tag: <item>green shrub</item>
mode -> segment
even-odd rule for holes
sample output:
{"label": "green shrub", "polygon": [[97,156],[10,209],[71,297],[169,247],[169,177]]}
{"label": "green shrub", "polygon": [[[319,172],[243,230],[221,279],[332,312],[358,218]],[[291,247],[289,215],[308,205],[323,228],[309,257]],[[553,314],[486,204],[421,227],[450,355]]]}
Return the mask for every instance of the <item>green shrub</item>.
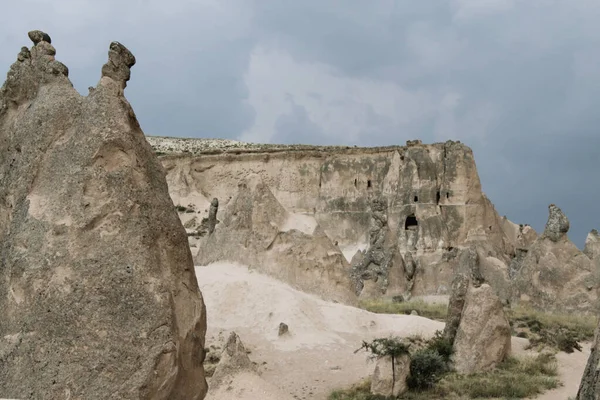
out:
{"label": "green shrub", "polygon": [[410,375],[407,381],[409,388],[420,390],[432,388],[442,377],[447,370],[448,370],[446,361],[444,359],[437,351],[426,348],[418,351],[412,355],[410,365]]}
{"label": "green shrub", "polygon": [[451,342],[443,336],[443,332],[438,330],[435,333],[433,338],[428,341],[427,345],[427,349],[437,352],[443,358],[446,363],[450,363],[450,359],[453,352],[453,346]]}

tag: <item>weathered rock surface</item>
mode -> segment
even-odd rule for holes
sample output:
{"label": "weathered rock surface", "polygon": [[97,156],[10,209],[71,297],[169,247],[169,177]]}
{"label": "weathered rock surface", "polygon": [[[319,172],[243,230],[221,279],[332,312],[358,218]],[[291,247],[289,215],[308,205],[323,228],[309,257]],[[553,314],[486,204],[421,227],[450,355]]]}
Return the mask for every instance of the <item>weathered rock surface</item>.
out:
{"label": "weathered rock surface", "polygon": [[407,354],[395,358],[392,370],[392,359],[388,356],[379,358],[376,362],[375,370],[372,376],[370,390],[372,394],[389,397],[398,396],[406,392],[408,388],[406,380],[410,372],[410,356]]}
{"label": "weathered rock surface", "polygon": [[516,261],[510,268],[514,269],[513,288],[513,301],[548,311],[563,311],[596,312],[598,303],[598,287],[597,268],[589,257],[581,251],[568,239],[567,235],[569,224],[568,220],[559,208],[554,205],[549,205],[549,218],[544,233],[523,254],[520,261]]}
{"label": "weathered rock surface", "polygon": [[47,34],[36,30],[29,35],[36,45],[30,50],[23,47],[0,92],[0,308],[3,312],[0,327],[0,394],[21,399],[203,399],[207,389],[203,367],[206,316],[184,230],[169,197],[164,170],[147,141],[123,92],[135,59],[125,47],[115,41],[110,45],[109,58],[97,87],[86,97],[79,96],[69,80],[67,67],[54,59],[55,51]]}
{"label": "weathered rock surface", "polygon": [[594,229],[588,235],[585,242],[585,246],[583,251],[590,259],[600,261],[600,233]]}
{"label": "weathered rock surface", "polygon": [[223,351],[220,360],[210,381],[211,388],[217,388],[223,384],[228,382],[234,378],[236,374],[243,372],[256,372],[256,368],[250,359],[246,350],[239,336],[235,332],[231,332]]}
{"label": "weathered rock surface", "polygon": [[298,289],[319,295],[325,298],[351,304],[356,303],[356,297],[353,292],[349,274],[350,267],[343,255],[316,223],[308,228],[301,223],[304,216],[291,214],[282,206],[259,176],[255,175],[240,183],[237,191],[223,212],[221,221],[211,235],[202,238],[195,261],[197,265],[207,265],[213,262],[224,260],[242,263],[290,284]]}
{"label": "weathered rock surface", "polygon": [[591,353],[582,377],[577,395],[576,400],[600,400],[600,323],[596,329],[594,341],[591,348]]}
{"label": "weathered rock surface", "polygon": [[464,374],[486,371],[492,369],[506,358],[511,349],[511,329],[500,300],[491,287],[486,282],[478,286],[471,283],[467,290],[458,328],[453,343],[454,352],[453,357],[454,366],[457,372]]}
{"label": "weathered rock surface", "polygon": [[558,242],[562,239],[566,239],[567,235],[570,225],[569,221],[565,215],[560,208],[553,204],[549,205],[549,217],[544,230],[542,236],[549,239],[554,242]]}
{"label": "weathered rock surface", "polygon": [[[566,296],[567,300],[558,299],[551,308],[560,311],[569,311],[580,299],[579,311],[594,311],[593,296],[590,280],[579,275],[590,274],[589,262],[579,260],[580,253],[567,239],[568,220],[556,205],[550,207],[550,217],[544,233],[539,236],[529,225],[518,225],[500,216],[482,191],[471,150],[461,143],[452,141],[427,145],[411,140],[405,146],[370,148],[264,145],[228,141],[160,138],[148,137],[157,152],[165,153],[161,159],[168,172],[167,178],[174,203],[184,204],[193,203],[208,210],[209,198],[216,197],[220,202],[220,214],[229,208],[239,183],[256,174],[283,210],[292,215],[304,215],[313,219],[334,247],[342,251],[351,264],[350,275],[354,292],[360,298],[387,298],[450,294],[452,281],[461,264],[461,256],[466,248],[476,252],[480,276],[492,286],[503,302],[528,301],[533,307],[544,308],[553,296]],[[538,275],[546,281],[548,265],[538,263],[540,256],[553,265],[567,264],[564,282],[535,283]],[[273,256],[257,248],[253,257],[255,265]],[[306,254],[301,251],[286,258],[290,265],[299,264],[294,258]],[[549,255],[550,248],[563,248],[562,255]],[[200,247],[201,239],[189,239],[193,247]],[[217,262],[217,249],[209,259]],[[539,244],[549,241],[557,246]],[[180,214],[185,222],[188,214]]]}

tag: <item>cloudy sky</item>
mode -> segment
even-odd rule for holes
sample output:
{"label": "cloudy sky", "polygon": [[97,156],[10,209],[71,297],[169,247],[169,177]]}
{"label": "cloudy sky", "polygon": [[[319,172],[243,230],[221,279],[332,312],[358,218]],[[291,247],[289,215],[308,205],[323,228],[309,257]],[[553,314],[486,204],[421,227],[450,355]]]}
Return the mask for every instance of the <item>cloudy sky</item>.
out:
{"label": "cloudy sky", "polygon": [[23,45],[30,46],[26,33],[36,28],[50,33],[59,59],[69,67],[71,80],[81,93],[97,83],[110,41],[119,40],[133,52],[138,60],[126,93],[147,135],[230,138],[258,142],[372,145],[404,144],[407,139],[421,138],[425,144],[450,139],[460,140],[473,148],[484,190],[501,214],[518,223],[529,223],[539,231],[543,230],[550,202],[560,206],[572,222],[570,236],[581,248],[588,230],[600,227],[600,23],[600,1],[594,0],[231,0],[24,0],[3,3],[0,30],[0,72],[3,76]]}

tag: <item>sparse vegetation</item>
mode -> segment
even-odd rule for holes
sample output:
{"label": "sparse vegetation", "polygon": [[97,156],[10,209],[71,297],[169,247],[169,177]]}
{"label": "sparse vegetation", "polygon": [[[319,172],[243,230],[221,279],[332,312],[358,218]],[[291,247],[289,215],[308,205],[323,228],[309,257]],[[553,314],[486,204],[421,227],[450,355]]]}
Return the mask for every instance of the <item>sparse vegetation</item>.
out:
{"label": "sparse vegetation", "polygon": [[[579,342],[593,340],[597,320],[595,317],[577,314],[549,313],[522,307],[515,307],[506,310],[513,331],[513,335],[529,339],[531,348],[540,349],[547,347],[570,353],[576,350],[581,350]],[[447,314],[447,305],[438,303],[430,303],[420,300],[404,301],[406,302],[375,300],[365,300],[360,303],[361,308],[377,313],[398,314],[410,314],[414,309],[421,316],[437,320],[444,320]]]}
{"label": "sparse vegetation", "polygon": [[376,339],[371,342],[363,341],[362,346],[356,351],[364,350],[370,352],[373,359],[378,359],[384,357],[391,357],[392,381],[392,391],[396,381],[395,371],[394,367],[396,359],[404,355],[409,355],[410,344],[405,343],[399,337],[391,337],[389,338],[382,338]]}
{"label": "sparse vegetation", "polygon": [[[514,399],[525,398],[537,395],[545,391],[560,386],[557,376],[557,365],[553,355],[545,353],[534,357],[512,357],[508,359],[493,371],[469,375],[461,375],[451,372],[445,375],[432,388],[420,391],[412,390],[396,399],[401,400],[479,399]],[[329,396],[329,400],[388,400],[383,397],[369,394],[370,382],[366,381],[349,389],[334,392]],[[424,350],[431,353],[431,350]]]}
{"label": "sparse vegetation", "polygon": [[436,350],[426,348],[418,351],[412,355],[410,365],[410,374],[407,380],[408,387],[411,389],[418,390],[433,388],[435,385],[449,369],[448,363],[444,359]]}
{"label": "sparse vegetation", "polygon": [[582,351],[579,342],[593,339],[595,327],[597,323],[597,319],[591,316],[572,314],[546,313],[522,307],[516,307],[507,311],[510,320],[514,335],[528,338],[530,342],[530,348],[540,349],[544,347],[551,347],[569,353],[575,350]]}

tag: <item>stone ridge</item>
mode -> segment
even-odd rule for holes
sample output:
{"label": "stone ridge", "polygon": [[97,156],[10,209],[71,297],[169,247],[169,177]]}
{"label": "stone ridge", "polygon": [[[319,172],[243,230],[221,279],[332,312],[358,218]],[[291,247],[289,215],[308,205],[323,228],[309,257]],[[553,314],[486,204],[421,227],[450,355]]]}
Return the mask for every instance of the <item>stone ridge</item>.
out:
{"label": "stone ridge", "polygon": [[[425,145],[419,140],[407,141],[406,146],[395,145],[370,147],[321,145],[293,144],[289,145],[281,144],[266,144],[245,142],[228,139],[186,138],[155,136],[146,135],[146,138],[151,145],[154,151],[160,156],[199,154],[240,153],[279,152],[304,151],[335,152],[375,152],[395,150],[400,150],[419,145],[424,146],[439,146],[445,144],[441,142]],[[460,143],[460,141],[448,141],[454,143]]]}

